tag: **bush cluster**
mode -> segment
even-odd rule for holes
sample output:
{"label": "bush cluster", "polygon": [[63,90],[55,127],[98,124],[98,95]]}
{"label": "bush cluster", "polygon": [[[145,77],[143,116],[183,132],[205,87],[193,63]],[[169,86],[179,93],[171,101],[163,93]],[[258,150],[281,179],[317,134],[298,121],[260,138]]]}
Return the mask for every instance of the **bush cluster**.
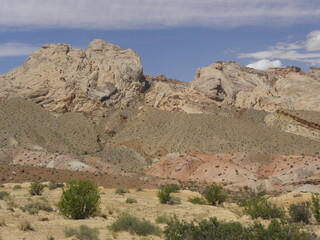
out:
{"label": "bush cluster", "polygon": [[64,231],[64,233],[66,237],[70,237],[75,236],[77,239],[82,240],[98,240],[99,233],[98,229],[88,227],[87,225],[82,225],[78,228],[80,229],[70,228],[66,228]]}
{"label": "bush cluster", "polygon": [[226,200],[227,196],[224,194],[223,189],[222,187],[215,185],[217,184],[213,184],[208,187],[207,188],[204,193],[204,197],[208,202],[211,205],[215,206],[222,203]]}
{"label": "bush cluster", "polygon": [[164,231],[165,239],[168,240],[206,240],[210,239],[219,240],[297,240],[295,239],[304,240],[315,240],[316,236],[312,234],[301,231],[298,227],[288,224],[284,222],[280,222],[274,219],[271,222],[268,227],[264,227],[261,223],[256,223],[252,226],[247,228],[236,222],[231,222],[227,223],[218,221],[216,218],[212,218],[198,222],[193,221],[189,223],[185,221],[181,221],[176,218],[172,218],[168,224]]}
{"label": "bush cluster", "polygon": [[256,197],[247,201],[245,205],[244,212],[246,214],[250,216],[255,219],[259,217],[263,218],[264,219],[276,218],[280,218],[284,216],[285,212],[283,208],[277,206],[277,205],[270,202],[264,197]]}

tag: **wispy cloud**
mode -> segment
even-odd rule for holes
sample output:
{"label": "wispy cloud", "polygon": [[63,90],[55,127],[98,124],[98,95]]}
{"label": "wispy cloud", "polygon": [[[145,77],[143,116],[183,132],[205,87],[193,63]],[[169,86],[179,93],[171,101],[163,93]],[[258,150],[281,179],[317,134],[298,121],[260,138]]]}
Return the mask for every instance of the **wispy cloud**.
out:
{"label": "wispy cloud", "polygon": [[25,56],[29,55],[31,52],[35,51],[38,47],[22,43],[0,43],[0,57],[10,57]]}
{"label": "wispy cloud", "polygon": [[312,32],[307,35],[306,40],[298,42],[292,43],[288,42],[284,42],[278,43],[274,46],[269,47],[267,50],[249,53],[243,53],[238,55],[238,58],[244,58],[267,59],[277,59],[290,60],[309,63],[312,65],[320,65],[320,29]]}
{"label": "wispy cloud", "polygon": [[308,39],[306,43],[306,50],[309,51],[315,51],[320,50],[320,30],[316,31],[314,31],[308,34]]}
{"label": "wispy cloud", "polygon": [[223,27],[232,27],[252,25],[261,25],[265,26],[276,25],[285,25],[306,22],[318,22],[320,19],[320,5],[318,0],[267,0],[157,0],[53,0],[1,0],[0,5],[0,29],[5,30],[11,29],[40,28],[71,28],[94,29],[131,29],[162,28],[194,26]]}

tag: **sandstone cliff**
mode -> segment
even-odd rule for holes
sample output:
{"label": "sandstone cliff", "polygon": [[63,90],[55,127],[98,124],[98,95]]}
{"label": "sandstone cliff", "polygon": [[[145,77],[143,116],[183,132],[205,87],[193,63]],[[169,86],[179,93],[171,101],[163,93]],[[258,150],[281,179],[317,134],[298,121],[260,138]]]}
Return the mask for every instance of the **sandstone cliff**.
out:
{"label": "sandstone cliff", "polygon": [[318,70],[314,68],[310,72],[306,73],[298,71],[297,68],[280,69],[272,71],[261,71],[241,66],[233,62],[218,62],[206,67],[198,69],[194,80],[191,84],[190,90],[200,92],[217,103],[223,105],[233,105],[242,108],[252,108],[272,112],[278,109],[286,109],[303,110],[320,111],[320,99],[319,95],[320,87],[320,80]]}
{"label": "sandstone cliff", "polygon": [[22,66],[14,69],[8,73],[0,76],[0,98],[24,97],[44,106],[46,108],[57,112],[76,111],[93,111],[97,105],[111,106],[116,105],[121,106],[125,106],[144,90],[146,82],[143,80],[142,69],[139,56],[132,49],[124,50],[117,46],[107,43],[102,40],[95,40],[91,42],[86,50],[73,49],[69,44],[48,44],[44,45],[38,50],[31,54]]}

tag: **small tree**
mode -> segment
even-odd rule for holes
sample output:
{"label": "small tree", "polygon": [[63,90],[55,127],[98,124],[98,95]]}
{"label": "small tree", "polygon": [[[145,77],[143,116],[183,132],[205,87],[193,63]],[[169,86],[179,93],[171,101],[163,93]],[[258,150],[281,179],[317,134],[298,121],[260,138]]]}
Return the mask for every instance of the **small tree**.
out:
{"label": "small tree", "polygon": [[215,205],[223,203],[226,199],[227,196],[223,193],[223,188],[219,186],[215,185],[217,184],[212,184],[205,190],[204,194],[204,198],[208,201],[210,205],[217,206]]}
{"label": "small tree", "polygon": [[317,195],[313,194],[312,197],[312,207],[311,209],[314,216],[317,222],[320,222],[320,199],[319,195]]}
{"label": "small tree", "polygon": [[33,182],[31,183],[29,193],[32,195],[42,195],[42,193],[44,189],[47,186],[43,184],[38,181]]}
{"label": "small tree", "polygon": [[99,209],[100,197],[98,186],[92,182],[88,180],[80,180],[76,181],[75,180],[67,182],[66,190],[63,188],[63,193],[59,202],[58,207],[62,215],[67,218],[74,219],[83,219],[88,218],[95,215]]}

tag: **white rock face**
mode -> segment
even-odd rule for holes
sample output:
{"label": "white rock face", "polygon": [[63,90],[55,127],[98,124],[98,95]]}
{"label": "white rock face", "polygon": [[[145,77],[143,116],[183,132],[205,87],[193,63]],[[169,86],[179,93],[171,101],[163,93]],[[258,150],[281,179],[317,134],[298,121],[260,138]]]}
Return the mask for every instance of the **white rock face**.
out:
{"label": "white rock face", "polygon": [[50,44],[44,45],[38,50],[31,54],[22,66],[14,69],[6,74],[0,76],[0,98],[22,97],[33,100],[51,110],[58,111],[88,111],[93,110],[96,106],[101,104],[122,106],[127,104],[144,89],[145,84],[142,80],[143,72],[139,57],[132,49],[124,50],[117,46],[107,43],[102,40],[95,40],[91,42],[86,50],[72,49],[70,45],[66,44]]}
{"label": "white rock face", "polygon": [[191,90],[200,91],[208,97],[219,102],[222,102],[226,104],[234,104],[237,94],[241,91],[245,92],[249,92],[254,91],[255,87],[259,86],[267,88],[271,84],[273,79],[269,78],[268,74],[263,71],[256,70],[249,68],[244,67],[233,62],[218,62],[209,66],[198,69],[194,80],[191,84]]}
{"label": "white rock face", "polygon": [[242,66],[233,62],[218,62],[209,66],[198,69],[194,81],[192,81],[189,90],[191,92],[198,92],[222,105],[232,105],[243,108],[252,108],[271,112],[281,108],[286,109],[305,110],[320,111],[320,70],[314,69],[308,73],[300,72],[287,72],[279,70],[279,73],[275,72],[261,71]]}

